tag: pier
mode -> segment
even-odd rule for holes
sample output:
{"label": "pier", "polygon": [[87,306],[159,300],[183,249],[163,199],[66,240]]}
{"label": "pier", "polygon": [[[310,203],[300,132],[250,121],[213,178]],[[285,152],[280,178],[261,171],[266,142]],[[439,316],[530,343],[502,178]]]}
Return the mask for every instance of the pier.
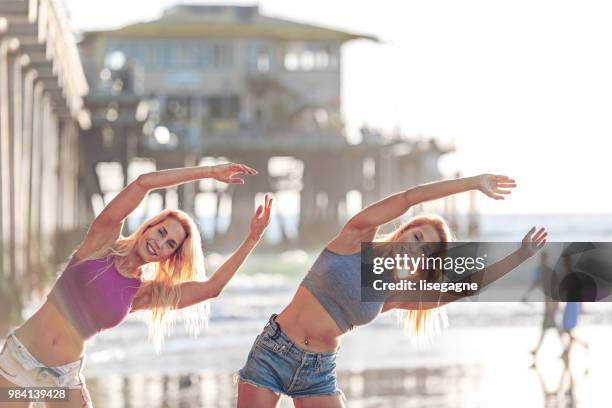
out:
{"label": "pier", "polygon": [[90,127],[91,123],[83,101],[88,88],[75,41],[65,19],[65,13],[55,0],[8,0],[0,2],[0,272],[0,327],[4,327],[8,321],[19,321],[22,307],[52,274],[54,266],[65,252],[63,237],[87,222],[89,215],[84,213],[82,204],[86,199],[79,191],[79,139],[82,131]]}
{"label": "pier", "polygon": [[[0,333],[20,320],[25,306],[40,303],[63,262],[83,238],[90,223],[115,194],[143,172],[169,168],[213,164],[226,161],[243,162],[260,171],[243,186],[228,186],[208,180],[152,193],[125,225],[124,235],[131,231],[145,218],[168,206],[182,208],[199,221],[207,250],[225,252],[235,247],[245,234],[257,200],[267,191],[276,194],[280,240],[263,242],[263,250],[313,249],[330,240],[353,212],[389,194],[417,184],[441,178],[437,165],[439,157],[454,150],[430,138],[391,135],[363,127],[360,141],[347,137],[341,102],[341,48],[347,41],[379,41],[374,36],[300,23],[262,15],[257,6],[225,6],[179,5],[167,9],[158,20],[136,23],[114,30],[73,34],[60,2],[53,0],[7,0],[0,3],[0,308]],[[454,203],[447,201],[444,212],[453,223]]]}
{"label": "pier", "polygon": [[[256,197],[263,192],[291,192],[299,196],[299,233],[293,240],[280,219],[282,239],[276,246],[290,248],[318,245],[331,239],[347,216],[347,201],[352,198],[362,206],[418,183],[438,179],[437,159],[453,148],[438,145],[435,140],[412,140],[396,135],[392,137],[364,129],[361,143],[349,143],[346,137],[340,104],[341,48],[345,42],[357,40],[378,41],[375,37],[273,18],[261,14],[256,6],[195,6],[179,5],[167,9],[159,20],[132,24],[116,30],[84,33],[80,47],[91,89],[85,103],[92,113],[92,128],[82,140],[90,196],[110,197],[134,177],[130,172],[131,164],[147,162],[150,169],[161,169],[225,161],[243,162],[257,169],[260,175],[243,186],[229,187],[203,182],[179,187],[177,191],[161,192],[162,205],[168,205],[168,195],[181,208],[193,213],[197,202],[206,200],[214,205],[207,222],[212,222],[214,233],[204,235],[214,248],[230,248],[243,236],[254,208]],[[97,163],[117,163],[121,171],[115,174],[124,181],[107,191],[98,186],[96,170]],[[229,218],[229,229],[217,228],[221,217]]]}

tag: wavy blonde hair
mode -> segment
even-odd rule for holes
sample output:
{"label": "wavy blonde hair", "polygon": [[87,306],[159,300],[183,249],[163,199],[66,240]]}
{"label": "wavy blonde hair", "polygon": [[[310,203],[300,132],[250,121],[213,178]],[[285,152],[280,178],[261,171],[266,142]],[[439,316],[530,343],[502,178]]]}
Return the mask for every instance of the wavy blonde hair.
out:
{"label": "wavy blonde hair", "polygon": [[[442,328],[448,327],[448,318],[444,306],[438,305],[437,307],[428,309],[406,310],[398,310],[398,320],[415,344],[420,345],[431,342],[433,336],[439,334]],[[414,217],[398,227],[396,230],[382,237],[376,242],[397,242],[405,231],[411,228],[425,225],[429,225],[434,228],[440,239],[440,247],[437,249],[442,252],[446,250],[448,243],[455,240],[454,236],[447,223],[442,217],[434,214],[422,214]],[[435,280],[440,278],[441,271],[422,271],[428,274],[428,278]]]}
{"label": "wavy blonde hair", "polygon": [[[201,237],[197,226],[191,217],[183,211],[172,209],[166,209],[144,222],[137,230],[127,237],[120,236],[114,243],[104,246],[100,249],[81,261],[116,256],[122,257],[127,256],[147,229],[153,227],[168,218],[173,218],[181,224],[186,234],[185,239],[170,257],[160,262],[151,262],[143,266],[143,275],[152,286],[150,307],[151,311],[151,317],[149,323],[149,337],[153,342],[158,353],[165,337],[170,332],[174,324],[174,316],[170,316],[168,312],[177,308],[181,295],[180,284],[192,281],[202,281],[206,279],[204,259]],[[186,328],[191,335],[196,336],[203,328],[207,326],[210,306],[208,300],[192,306],[181,309]]]}

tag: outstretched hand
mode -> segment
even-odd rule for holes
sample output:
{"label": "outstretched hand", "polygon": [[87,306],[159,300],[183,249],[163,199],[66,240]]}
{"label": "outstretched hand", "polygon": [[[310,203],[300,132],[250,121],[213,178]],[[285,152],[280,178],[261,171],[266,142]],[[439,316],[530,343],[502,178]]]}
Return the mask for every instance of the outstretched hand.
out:
{"label": "outstretched hand", "polygon": [[271,212],[273,199],[270,195],[266,194],[264,204],[258,206],[256,211],[251,220],[250,225],[250,237],[259,240],[263,235],[270,221]]}
{"label": "outstretched hand", "polygon": [[259,172],[243,164],[231,163],[226,163],[214,166],[213,167],[213,177],[217,180],[229,184],[244,184],[244,179],[235,176],[242,174],[249,175],[255,175]]}
{"label": "outstretched hand", "polygon": [[536,233],[536,227],[532,227],[522,240],[522,244],[521,249],[527,256],[531,257],[545,245],[547,238],[547,232],[543,226]]}
{"label": "outstretched hand", "polygon": [[517,187],[515,180],[503,175],[483,174],[478,176],[479,184],[478,189],[485,194],[490,197],[497,200],[504,199],[504,195],[511,194],[509,189]]}

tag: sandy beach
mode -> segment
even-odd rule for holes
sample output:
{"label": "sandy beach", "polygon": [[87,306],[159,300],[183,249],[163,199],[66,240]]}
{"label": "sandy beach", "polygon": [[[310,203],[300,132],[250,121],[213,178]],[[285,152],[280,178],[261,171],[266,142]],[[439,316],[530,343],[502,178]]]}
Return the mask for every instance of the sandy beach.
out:
{"label": "sandy beach", "polygon": [[[590,342],[588,354],[577,348],[569,361],[574,384],[563,378],[565,367],[560,357],[561,345],[552,333],[548,336],[535,368],[530,368],[533,361],[528,351],[537,340],[538,328],[508,326],[448,328],[431,346],[419,350],[414,348],[406,337],[395,327],[368,327],[346,337],[339,354],[338,364],[339,384],[347,396],[350,407],[556,407],[604,407],[607,396],[605,384],[608,380],[610,355],[609,346],[612,330],[608,325],[591,325],[580,328],[578,335]],[[160,357],[127,357],[122,365],[107,363],[89,364],[85,371],[96,407],[233,407],[235,403],[237,389],[233,381],[233,372],[241,367],[250,345],[242,340],[230,344],[208,344],[208,339],[188,340],[192,346],[188,348],[178,339],[169,341]],[[282,407],[293,406],[289,398],[283,398]]]}
{"label": "sandy beach", "polygon": [[[604,302],[585,305],[575,334],[591,344],[587,353],[579,347],[572,353],[568,371],[559,356],[562,350],[558,335],[552,331],[547,335],[535,367],[529,350],[535,347],[540,331],[543,303],[459,302],[446,307],[450,325],[428,346],[417,349],[399,326],[395,312],[383,314],[372,323],[346,335],[340,348],[337,363],[339,387],[346,393],[349,407],[435,407],[444,408],[467,407],[607,407],[607,383],[612,355],[609,345],[612,334],[612,303]],[[133,408],[234,407],[237,393],[233,374],[242,367],[252,343],[271,314],[281,312],[318,252],[291,251],[278,254],[255,254],[219,298],[212,302],[210,325],[198,338],[189,337],[179,320],[157,356],[148,337],[145,311],[131,315],[119,327],[103,332],[88,343],[84,373],[96,407]],[[608,229],[596,228],[594,221],[580,229],[568,228],[568,222],[583,221],[570,219],[562,222],[554,217],[548,220],[558,241],[579,240],[589,234],[603,241],[611,238]],[[483,239],[509,241],[532,220],[524,216],[517,225],[511,220],[493,219],[503,225],[503,233],[492,235],[494,230],[490,224],[484,224]],[[208,253],[209,270],[214,270],[224,257],[213,253]],[[282,398],[281,407],[293,407],[290,399]]]}

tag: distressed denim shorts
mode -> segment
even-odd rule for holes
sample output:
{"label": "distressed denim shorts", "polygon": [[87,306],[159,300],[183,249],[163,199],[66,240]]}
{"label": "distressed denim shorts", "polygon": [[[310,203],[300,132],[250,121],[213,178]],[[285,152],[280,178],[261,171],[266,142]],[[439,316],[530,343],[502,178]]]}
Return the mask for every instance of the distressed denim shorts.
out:
{"label": "distressed denim shorts", "polygon": [[67,364],[59,366],[46,366],[35,358],[13,332],[8,336],[0,353],[0,375],[12,383],[19,387],[65,387],[69,389],[80,389],[86,407],[91,407],[91,401],[81,372],[84,360],[83,358]]}
{"label": "distressed denim shorts", "polygon": [[337,387],[336,374],[336,352],[317,353],[302,350],[283,332],[275,320],[277,315],[273,314],[253,345],[245,365],[238,373],[240,380],[252,385],[269,389],[277,394],[285,394],[293,398],[299,398],[319,396],[339,395],[344,398],[342,391]]}

